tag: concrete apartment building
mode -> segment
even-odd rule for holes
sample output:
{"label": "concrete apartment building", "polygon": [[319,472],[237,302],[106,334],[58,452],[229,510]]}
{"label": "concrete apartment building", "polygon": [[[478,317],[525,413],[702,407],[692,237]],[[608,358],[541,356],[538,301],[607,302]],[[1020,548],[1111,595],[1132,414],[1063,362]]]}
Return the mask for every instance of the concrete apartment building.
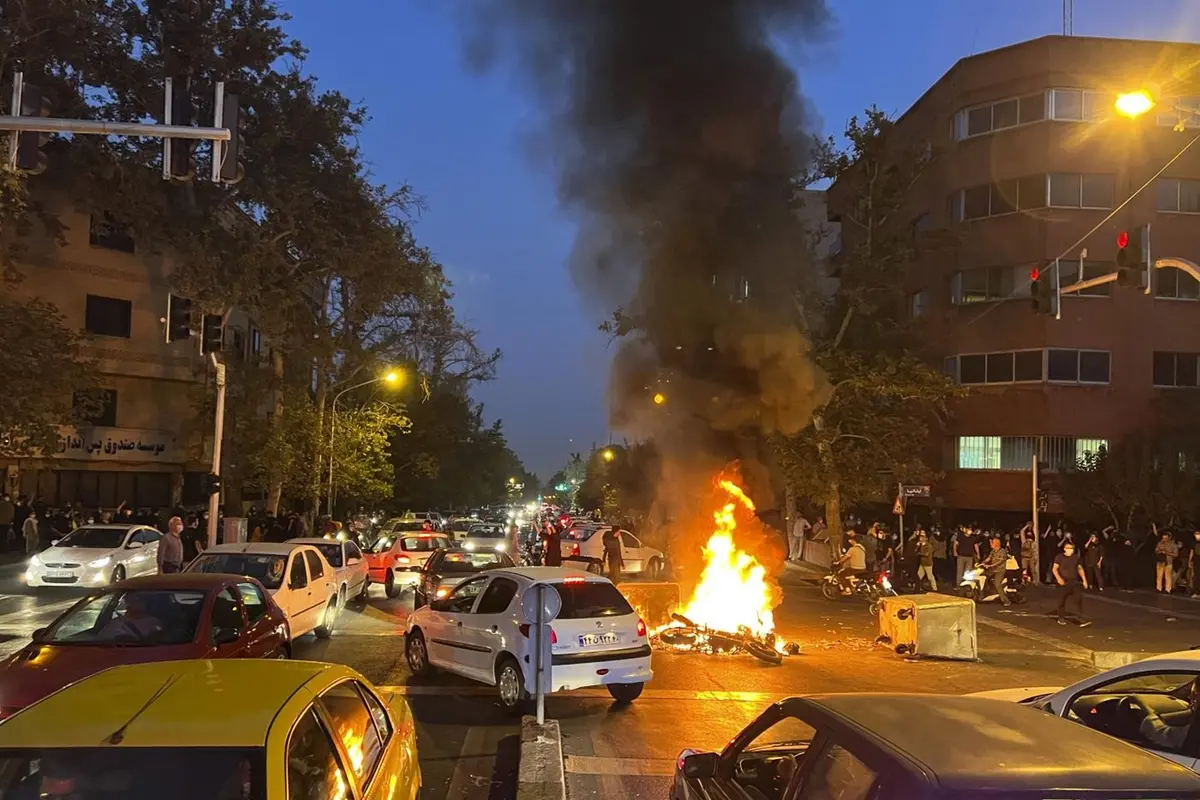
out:
{"label": "concrete apartment building", "polygon": [[[1031,472],[1035,454],[1051,471],[1071,469],[1083,454],[1154,424],[1160,415],[1199,396],[1200,284],[1176,268],[1156,271],[1149,296],[1139,289],[1108,284],[1061,300],[1061,320],[1033,312],[1029,286],[1031,270],[1061,255],[1062,284],[1114,272],[1118,232],[1151,223],[1153,257],[1175,256],[1200,261],[1200,145],[1175,158],[1200,130],[1200,116],[1181,115],[1176,105],[1200,107],[1200,45],[1077,37],[1049,36],[961,59],[898,120],[902,135],[931,142],[938,157],[914,193],[913,224],[917,237],[926,226],[955,228],[962,235],[954,254],[923,258],[909,270],[910,312],[921,318],[926,355],[970,390],[932,450],[940,450],[945,477],[934,486],[932,503],[944,509],[948,518],[968,522],[977,512],[1030,512]],[[1152,91],[1159,106],[1134,121],[1113,112],[1115,94],[1143,88]],[[1136,194],[1110,221],[1104,218]],[[1061,504],[1052,494],[1049,511]]]}
{"label": "concrete apartment building", "polygon": [[[170,257],[138,245],[128,234],[64,205],[56,210],[64,229],[65,245],[44,234],[31,235],[23,262],[17,265],[24,277],[16,289],[19,296],[38,296],[55,304],[70,324],[88,335],[82,355],[95,360],[107,401],[105,410],[87,426],[62,431],[58,451],[40,458],[0,460],[0,467],[6,470],[6,489],[52,506],[80,501],[85,507],[114,507],[123,501],[134,507],[159,507],[202,500],[202,479],[210,470],[211,420],[201,419],[195,402],[210,374],[199,351],[198,339],[166,343],[164,318],[167,312]],[[263,349],[261,336],[242,318],[234,316],[225,334],[226,357],[249,356]]]}

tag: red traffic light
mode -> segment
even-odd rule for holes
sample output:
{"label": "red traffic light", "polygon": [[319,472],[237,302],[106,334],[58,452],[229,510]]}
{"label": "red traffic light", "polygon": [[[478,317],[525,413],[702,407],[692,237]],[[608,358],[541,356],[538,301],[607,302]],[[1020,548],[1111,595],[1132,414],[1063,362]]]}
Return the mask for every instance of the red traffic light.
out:
{"label": "red traffic light", "polygon": [[1121,231],[1117,236],[1117,248],[1123,249],[1128,246],[1130,237],[1128,231]]}

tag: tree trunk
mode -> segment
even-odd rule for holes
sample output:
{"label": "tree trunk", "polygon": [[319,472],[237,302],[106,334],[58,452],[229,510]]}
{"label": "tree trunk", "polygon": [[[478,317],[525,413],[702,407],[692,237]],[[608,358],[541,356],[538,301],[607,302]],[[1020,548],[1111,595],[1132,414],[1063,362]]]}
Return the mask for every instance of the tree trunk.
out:
{"label": "tree trunk", "polygon": [[317,415],[316,429],[318,438],[318,442],[315,449],[316,457],[312,466],[310,484],[310,507],[312,524],[309,529],[315,531],[316,527],[316,521],[321,514],[322,480],[323,467],[327,459],[327,455],[325,446],[327,437],[324,432],[325,412],[328,390],[326,377],[327,373],[322,369],[318,369],[315,403]]}
{"label": "tree trunk", "polygon": [[832,553],[835,547],[837,552],[841,551],[843,540],[842,513],[840,487],[837,483],[832,483],[829,488],[829,492],[825,504],[825,516],[827,527],[827,534],[829,538]]}
{"label": "tree trunk", "polygon": [[[284,411],[283,388],[284,367],[283,354],[275,347],[272,351],[273,381],[274,385],[273,410],[271,424],[275,431],[279,430],[282,424]],[[279,514],[282,493],[283,475],[281,464],[272,464],[268,477],[266,509],[268,513],[275,515]]]}

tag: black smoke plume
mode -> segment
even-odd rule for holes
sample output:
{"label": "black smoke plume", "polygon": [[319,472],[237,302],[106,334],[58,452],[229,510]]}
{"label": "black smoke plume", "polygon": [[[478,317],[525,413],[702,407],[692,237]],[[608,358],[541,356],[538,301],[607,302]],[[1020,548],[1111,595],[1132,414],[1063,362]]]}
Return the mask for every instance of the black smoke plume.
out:
{"label": "black smoke plume", "polygon": [[823,35],[828,16],[823,0],[478,0],[470,2],[471,54],[480,60],[514,58],[535,89],[549,122],[538,142],[538,154],[557,171],[560,202],[579,219],[580,228],[571,265],[577,287],[608,314],[618,309],[627,334],[619,339],[609,388],[613,425],[629,434],[652,436],[667,460],[685,461],[690,475],[699,461],[712,461],[709,477],[731,460],[751,461],[763,435],[796,433],[810,423],[813,411],[828,395],[828,384],[809,356],[809,344],[795,325],[794,293],[808,266],[809,236],[795,213],[795,181],[810,164],[813,126],[794,73],[773,48],[774,36],[802,42]]}

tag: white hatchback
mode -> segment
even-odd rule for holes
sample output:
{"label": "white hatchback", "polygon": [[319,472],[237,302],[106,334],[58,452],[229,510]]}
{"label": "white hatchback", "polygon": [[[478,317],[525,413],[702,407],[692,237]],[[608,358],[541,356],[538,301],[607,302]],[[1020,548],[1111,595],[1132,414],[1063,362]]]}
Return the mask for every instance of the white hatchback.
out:
{"label": "white hatchback", "polygon": [[186,572],[222,573],[256,578],[265,586],[287,617],[291,640],[313,631],[321,640],[330,637],[340,611],[338,575],[317,548],[309,544],[256,542],[220,544],[207,549],[187,567]]}
{"label": "white hatchback", "polygon": [[606,578],[578,570],[546,567],[526,567],[495,570],[461,582],[448,596],[416,610],[407,619],[406,656],[410,668],[417,676],[437,667],[496,687],[502,706],[511,711],[521,710],[534,689],[532,632],[523,616],[521,597],[536,584],[555,586],[562,599],[562,610],[552,625],[550,691],[556,692],[603,685],[618,703],[630,703],[640,695],[646,682],[652,678],[651,653],[646,626],[618,589]]}
{"label": "white hatchback", "polygon": [[79,528],[54,541],[50,548],[30,558],[24,578],[29,587],[55,586],[92,586],[107,585],[129,577],[157,573],[157,549],[161,533],[154,528],[140,525],[88,525]]}
{"label": "white hatchback", "polygon": [[313,537],[289,539],[287,543],[308,544],[318,549],[335,571],[339,587],[339,603],[343,609],[351,599],[363,601],[367,599],[370,580],[367,560],[361,550],[355,542],[349,540],[329,539]]}

